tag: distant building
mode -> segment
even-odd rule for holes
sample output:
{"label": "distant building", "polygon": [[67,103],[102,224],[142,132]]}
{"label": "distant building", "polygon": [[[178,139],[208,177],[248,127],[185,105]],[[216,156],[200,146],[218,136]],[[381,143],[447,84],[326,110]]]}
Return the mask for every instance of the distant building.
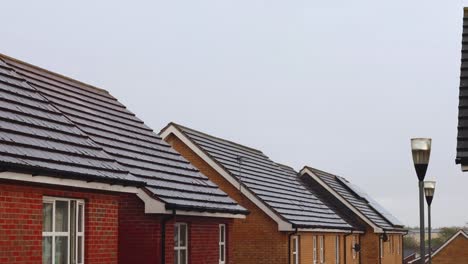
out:
{"label": "distant building", "polygon": [[[464,230],[460,230],[450,238],[432,254],[432,264],[464,264],[468,263],[468,234]],[[420,263],[420,257],[406,263],[413,264]],[[429,259],[427,254],[425,263],[428,263]]]}

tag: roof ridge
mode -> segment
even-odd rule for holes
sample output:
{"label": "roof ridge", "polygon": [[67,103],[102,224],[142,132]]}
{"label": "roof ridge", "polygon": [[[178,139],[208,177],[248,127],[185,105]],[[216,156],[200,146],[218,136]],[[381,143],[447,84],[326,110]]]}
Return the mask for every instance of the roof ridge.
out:
{"label": "roof ridge", "polygon": [[22,64],[27,66],[47,73],[64,79],[78,84],[83,85],[94,90],[96,90],[100,92],[104,92],[108,95],[111,96],[109,92],[106,90],[90,84],[82,82],[73,78],[64,75],[56,72],[51,71],[39,66],[29,63],[13,57],[0,53],[0,58],[4,58],[13,61],[17,63]]}
{"label": "roof ridge", "polygon": [[182,125],[178,124],[174,122],[171,122],[162,129],[161,128],[161,132],[163,131],[167,128],[172,125],[181,129],[182,130],[186,130],[195,132],[206,136],[212,138],[225,142],[232,144],[241,148],[245,148],[247,150],[257,152],[257,153],[265,155],[262,151],[254,148],[237,143],[233,141],[224,139],[219,137],[213,136],[204,132]]}

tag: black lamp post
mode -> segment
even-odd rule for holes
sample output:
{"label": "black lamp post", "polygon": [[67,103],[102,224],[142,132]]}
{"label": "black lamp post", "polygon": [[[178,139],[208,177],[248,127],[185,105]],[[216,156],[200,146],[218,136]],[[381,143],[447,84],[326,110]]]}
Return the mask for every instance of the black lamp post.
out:
{"label": "black lamp post", "polygon": [[431,205],[433,198],[434,195],[436,182],[434,181],[425,181],[424,184],[424,190],[426,199],[428,206],[428,237],[429,263],[430,264],[432,263],[432,259],[431,238]]}
{"label": "black lamp post", "polygon": [[424,264],[425,254],[425,239],[424,216],[424,180],[428,165],[429,161],[430,154],[431,148],[431,138],[412,138],[411,141],[411,145],[413,160],[419,183],[419,198],[420,220],[420,247],[421,263]]}

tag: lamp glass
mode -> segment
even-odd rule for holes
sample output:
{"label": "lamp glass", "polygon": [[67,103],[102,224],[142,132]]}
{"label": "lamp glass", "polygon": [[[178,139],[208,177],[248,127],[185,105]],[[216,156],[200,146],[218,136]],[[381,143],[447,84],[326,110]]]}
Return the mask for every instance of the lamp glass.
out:
{"label": "lamp glass", "polygon": [[429,138],[415,138],[411,139],[411,146],[413,157],[414,164],[428,164],[430,155],[431,147],[431,139]]}
{"label": "lamp glass", "polygon": [[425,195],[426,197],[430,197],[434,196],[435,189],[436,183],[435,181],[425,181],[424,184],[424,189]]}

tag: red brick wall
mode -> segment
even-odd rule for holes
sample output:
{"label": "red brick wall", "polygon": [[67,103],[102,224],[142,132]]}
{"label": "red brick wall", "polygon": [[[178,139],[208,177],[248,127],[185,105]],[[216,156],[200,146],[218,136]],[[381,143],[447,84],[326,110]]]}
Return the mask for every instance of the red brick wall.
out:
{"label": "red brick wall", "polygon": [[85,262],[90,264],[109,263],[117,263],[118,201],[118,196],[106,193],[91,192],[75,188],[67,188],[63,187],[57,188],[24,185],[15,183],[0,182],[0,263],[20,264],[36,264],[42,262],[42,206],[43,196],[51,196],[81,199],[85,199],[85,213],[86,217],[85,224]]}
{"label": "red brick wall", "polygon": [[[170,216],[144,214],[144,203],[137,196],[123,194],[120,198],[119,216],[119,264],[157,264],[161,263],[161,223],[163,219]],[[230,237],[232,223],[231,219],[207,217],[186,217],[177,215],[166,223],[166,264],[172,264],[174,261],[174,226],[175,222],[182,222],[188,224],[188,240],[189,264],[218,264],[219,251],[218,246],[219,224],[226,224],[227,230],[227,263],[232,264],[231,258],[232,250]]]}
{"label": "red brick wall", "polygon": [[121,264],[142,263],[160,263],[160,247],[161,231],[160,226],[161,220],[158,216],[145,214],[144,211],[144,204],[139,198],[132,194],[123,194],[120,196],[119,211],[119,263]]}

